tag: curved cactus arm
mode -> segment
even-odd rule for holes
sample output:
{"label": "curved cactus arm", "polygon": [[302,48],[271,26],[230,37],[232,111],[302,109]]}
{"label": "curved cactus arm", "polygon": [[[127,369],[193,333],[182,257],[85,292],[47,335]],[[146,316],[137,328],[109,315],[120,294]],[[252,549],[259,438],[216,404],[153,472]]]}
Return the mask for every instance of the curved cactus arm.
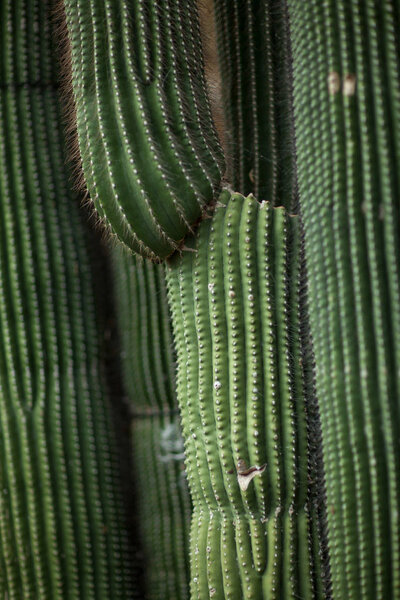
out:
{"label": "curved cactus arm", "polygon": [[182,417],[189,485],[194,505],[191,542],[191,597],[234,598],[280,598],[311,597],[315,592],[320,573],[311,568],[310,541],[311,531],[307,509],[310,490],[308,479],[308,442],[303,368],[300,359],[299,333],[300,261],[298,219],[253,198],[224,192],[212,219],[201,223],[196,238],[190,242],[195,252],[175,257],[167,263],[167,280],[178,354],[178,398]]}
{"label": "curved cactus arm", "polygon": [[75,110],[71,117],[76,123],[83,170],[90,195],[101,217],[128,247],[152,258],[162,258],[173,252],[213,198],[220,182],[223,160],[212,119],[204,78],[198,18],[195,1],[174,0],[150,2],[139,0],[107,0],[103,2],[75,0],[65,0],[65,9],[68,31]]}
{"label": "curved cactus arm", "polygon": [[294,93],[299,181],[309,279],[310,326],[314,342],[317,393],[320,401],[323,450],[326,469],[327,508],[333,596],[351,598],[396,598],[400,593],[400,439],[399,435],[400,363],[400,249],[399,206],[400,76],[398,10],[392,2],[373,3],[343,0],[305,3],[289,0],[294,66]]}

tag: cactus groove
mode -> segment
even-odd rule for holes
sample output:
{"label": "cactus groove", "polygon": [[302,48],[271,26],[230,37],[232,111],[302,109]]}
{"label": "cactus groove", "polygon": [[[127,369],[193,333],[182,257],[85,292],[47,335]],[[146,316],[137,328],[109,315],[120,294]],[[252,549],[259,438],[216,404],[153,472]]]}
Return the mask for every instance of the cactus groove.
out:
{"label": "cactus groove", "polygon": [[[300,262],[298,217],[289,217],[283,208],[274,209],[267,203],[259,204],[254,198],[223,192],[213,218],[202,223],[195,238],[190,243],[196,251],[177,256],[167,262],[167,280],[178,359],[177,388],[185,443],[187,475],[194,505],[191,535],[191,598],[310,598],[314,592],[319,573],[313,572],[309,541],[307,457],[306,404],[299,337]],[[244,461],[248,467],[267,465],[265,471],[254,477],[245,492],[240,490],[236,471],[239,461]]]}
{"label": "cactus groove", "polygon": [[325,2],[288,0],[291,25],[294,66],[294,94],[300,198],[305,232],[305,248],[309,278],[310,325],[314,343],[317,392],[320,404],[323,452],[326,470],[327,511],[333,598],[355,599],[400,598],[400,404],[400,227],[399,222],[400,104],[399,11],[396,3],[335,0]]}
{"label": "cactus groove", "polygon": [[200,218],[219,186],[223,164],[222,154],[213,123],[204,78],[197,9],[195,0],[119,1],[65,0],[65,10],[69,37],[73,89],[77,130],[84,174],[90,195],[101,218],[127,247],[154,259],[168,256],[178,247],[191,227]]}

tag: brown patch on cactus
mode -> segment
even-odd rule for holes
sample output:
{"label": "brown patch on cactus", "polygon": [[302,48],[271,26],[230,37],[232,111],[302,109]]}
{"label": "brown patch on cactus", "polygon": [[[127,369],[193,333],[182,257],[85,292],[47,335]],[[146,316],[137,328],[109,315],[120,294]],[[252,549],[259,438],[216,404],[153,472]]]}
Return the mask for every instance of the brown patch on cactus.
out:
{"label": "brown patch on cactus", "polygon": [[198,0],[197,3],[202,41],[204,61],[205,75],[210,103],[212,116],[222,148],[225,154],[225,130],[226,126],[224,118],[222,94],[222,85],[218,61],[217,34],[216,29],[213,0]]}

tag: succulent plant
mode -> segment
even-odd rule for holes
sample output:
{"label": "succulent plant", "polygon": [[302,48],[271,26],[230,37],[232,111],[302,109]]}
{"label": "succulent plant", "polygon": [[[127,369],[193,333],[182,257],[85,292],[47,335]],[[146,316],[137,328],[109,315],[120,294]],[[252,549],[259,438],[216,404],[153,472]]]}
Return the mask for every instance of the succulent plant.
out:
{"label": "succulent plant", "polygon": [[66,0],[65,8],[70,44],[71,68],[75,107],[72,117],[76,122],[83,171],[90,196],[102,220],[109,224],[112,232],[131,249],[155,259],[164,258],[181,245],[185,236],[199,219],[220,185],[223,157],[213,123],[205,85],[199,26],[195,1],[151,2],[130,2]]}
{"label": "succulent plant", "polygon": [[193,598],[310,598],[315,587],[312,551],[310,545],[308,458],[305,395],[299,327],[300,317],[300,235],[298,218],[288,216],[282,208],[274,209],[267,203],[260,204],[253,198],[224,192],[212,220],[202,222],[192,243],[195,252],[176,257],[167,264],[168,284],[178,358],[177,388],[185,443],[188,479],[194,505],[191,542],[192,579],[191,592]]}
{"label": "succulent plant", "polygon": [[294,79],[294,104],[296,120],[297,160],[301,209],[304,227],[309,294],[310,322],[314,350],[316,386],[320,409],[326,484],[326,497],[333,598],[400,598],[400,454],[399,450],[400,346],[400,229],[399,225],[400,93],[398,6],[391,2],[332,1],[303,3],[289,0]]}
{"label": "succulent plant", "polygon": [[68,189],[61,120],[54,70],[47,3],[9,2],[1,4],[0,139],[0,527],[0,595],[4,598],[127,598],[133,595],[133,572],[122,508],[119,472],[109,420],[109,399],[103,389],[93,296],[82,224],[74,201]]}
{"label": "succulent plant", "polygon": [[[65,27],[63,80],[70,89],[69,119],[87,189],[101,222],[114,238],[113,261],[125,391],[131,408],[136,501],[144,544],[149,598],[182,598],[205,599],[400,599],[400,232],[399,217],[400,103],[399,6],[390,0],[280,0],[231,2],[227,0],[63,0],[59,13]],[[89,267],[81,226],[70,196],[57,87],[59,80],[50,37],[49,3],[36,0],[6,0],[0,7],[0,593],[15,598],[131,598],[136,592],[122,516],[107,397],[102,385]],[[132,251],[152,259],[152,263],[133,258]],[[184,453],[190,500],[182,467]],[[192,510],[189,541],[187,516]],[[176,390],[172,370],[177,361]]]}
{"label": "succulent plant", "polygon": [[115,303],[121,341],[121,359],[124,384],[132,416],[132,444],[133,466],[139,529],[142,533],[145,573],[149,598],[164,600],[184,600],[188,597],[189,579],[189,537],[191,505],[184,467],[184,449],[180,428],[175,385],[175,356],[163,265],[155,264],[130,255],[124,247],[116,246],[112,252],[115,283]]}

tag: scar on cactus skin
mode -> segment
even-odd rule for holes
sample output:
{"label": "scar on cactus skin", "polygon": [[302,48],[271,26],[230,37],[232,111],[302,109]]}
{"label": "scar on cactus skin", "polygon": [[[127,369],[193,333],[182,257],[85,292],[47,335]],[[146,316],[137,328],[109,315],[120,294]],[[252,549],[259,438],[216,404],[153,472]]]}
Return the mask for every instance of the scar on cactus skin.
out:
{"label": "scar on cactus skin", "polygon": [[248,468],[244,460],[239,459],[237,466],[237,477],[239,485],[242,491],[246,491],[250,483],[255,476],[260,475],[264,472],[266,468],[266,463],[260,467],[255,466]]}
{"label": "scar on cactus skin", "polygon": [[214,0],[198,0],[197,2],[203,51],[205,77],[207,84],[212,115],[221,146],[226,157],[225,130],[226,126],[224,118],[222,94],[222,85],[218,61],[217,37],[214,10]]}

